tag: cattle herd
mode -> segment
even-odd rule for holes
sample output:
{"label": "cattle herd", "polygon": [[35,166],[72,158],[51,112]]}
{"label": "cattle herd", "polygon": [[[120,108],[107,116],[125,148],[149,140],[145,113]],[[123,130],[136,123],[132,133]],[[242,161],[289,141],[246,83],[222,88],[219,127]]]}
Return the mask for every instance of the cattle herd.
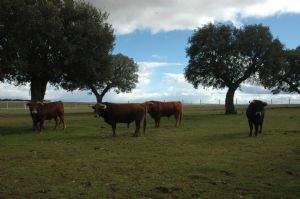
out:
{"label": "cattle herd", "polygon": [[[161,117],[169,117],[174,115],[176,121],[175,125],[176,127],[180,125],[182,118],[182,103],[178,101],[174,102],[149,101],[142,103],[134,103],[122,104],[103,102],[105,103],[96,103],[92,108],[97,116],[103,117],[104,121],[112,126],[113,136],[116,136],[116,127],[117,123],[125,123],[129,126],[130,123],[135,122],[136,127],[133,136],[139,136],[140,132],[141,124],[143,124],[143,133],[145,134],[147,122],[146,119],[147,113],[154,119],[156,129],[160,126]],[[33,129],[41,132],[44,128],[44,121],[55,119],[55,130],[62,122],[64,130],[67,127],[64,119],[64,107],[63,102],[59,101],[57,102],[44,103],[40,102],[31,102],[27,103],[33,123]],[[246,113],[250,130],[249,136],[252,136],[253,124],[255,128],[255,136],[262,131],[264,116],[264,108],[268,104],[259,100],[254,100],[249,103]]]}

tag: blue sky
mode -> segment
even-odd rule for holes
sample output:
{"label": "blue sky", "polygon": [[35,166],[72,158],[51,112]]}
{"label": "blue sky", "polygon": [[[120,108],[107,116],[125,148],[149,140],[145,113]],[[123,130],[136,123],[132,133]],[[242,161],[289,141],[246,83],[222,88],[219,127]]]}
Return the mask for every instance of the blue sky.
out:
{"label": "blue sky", "polygon": [[[284,1],[278,0],[246,0],[241,2],[236,0],[223,1],[217,0],[213,2],[206,0],[190,0],[188,6],[186,1],[176,0],[157,0],[153,1],[133,0],[90,0],[91,3],[98,7],[106,10],[110,13],[109,20],[115,29],[116,39],[114,53],[122,53],[134,59],[139,64],[139,82],[133,92],[117,94],[111,91],[104,97],[104,101],[123,102],[140,102],[153,99],[165,101],[174,100],[182,100],[187,103],[211,103],[224,103],[227,89],[219,90],[201,87],[195,89],[185,81],[183,73],[188,61],[185,50],[188,46],[187,42],[194,29],[209,22],[218,23],[216,22],[232,23],[237,26],[260,23],[269,27],[274,37],[279,39],[288,48],[294,48],[300,45],[300,2],[296,0],[288,0]],[[287,103],[290,97],[292,103],[300,103],[300,96],[295,94],[287,94],[271,95],[269,91],[257,85],[252,85],[245,83],[235,96],[239,103],[246,103],[254,98],[269,101],[273,98],[273,103]],[[84,101],[93,102],[96,98],[85,91],[68,92],[48,86],[45,99],[69,101]],[[0,84],[0,98],[18,98],[29,99],[29,86],[17,87],[6,84]]]}

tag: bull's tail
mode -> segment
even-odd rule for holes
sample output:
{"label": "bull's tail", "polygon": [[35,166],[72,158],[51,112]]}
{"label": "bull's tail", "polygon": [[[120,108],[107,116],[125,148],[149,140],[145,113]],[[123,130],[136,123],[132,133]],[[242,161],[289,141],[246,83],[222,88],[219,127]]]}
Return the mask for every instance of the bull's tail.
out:
{"label": "bull's tail", "polygon": [[179,116],[179,126],[181,124],[182,118],[182,109]]}
{"label": "bull's tail", "polygon": [[145,113],[144,114],[143,130],[144,136],[146,133],[147,119],[148,107],[147,103],[144,103],[143,105]]}
{"label": "bull's tail", "polygon": [[147,113],[145,113],[144,117],[143,130],[144,136],[146,134],[146,130],[147,120]]}

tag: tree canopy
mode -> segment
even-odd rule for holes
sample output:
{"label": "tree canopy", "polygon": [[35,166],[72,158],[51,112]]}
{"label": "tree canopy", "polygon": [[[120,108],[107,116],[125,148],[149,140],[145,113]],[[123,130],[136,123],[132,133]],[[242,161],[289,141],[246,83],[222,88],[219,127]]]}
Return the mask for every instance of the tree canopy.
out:
{"label": "tree canopy", "polygon": [[282,91],[292,93],[296,93],[300,94],[300,45],[295,49],[286,49],[282,54],[278,55],[273,55],[274,59],[279,59],[281,64],[271,65],[271,67],[266,67],[261,71],[260,76],[260,80],[263,86],[269,89],[272,89],[272,93],[277,94]]}
{"label": "tree canopy", "polygon": [[90,85],[84,89],[89,89],[93,92],[96,97],[98,102],[102,102],[102,100],[104,96],[109,90],[114,89],[114,91],[118,93],[121,92],[130,92],[134,87],[135,89],[136,84],[138,81],[138,66],[134,61],[134,60],[122,54],[112,55],[112,60],[110,66],[111,71],[107,77],[103,79],[105,81],[100,81]]}
{"label": "tree canopy", "polygon": [[282,49],[277,47],[282,45],[279,40],[273,38],[269,30],[269,28],[261,25],[247,25],[241,28],[237,28],[232,25],[218,24],[207,24],[201,28],[197,28],[191,37],[188,42],[189,46],[186,51],[190,61],[185,69],[185,76],[188,82],[192,83],[195,88],[202,84],[205,87],[221,88],[228,87],[225,103],[226,114],[231,114],[236,113],[233,102],[236,89],[239,88],[240,84],[258,72],[264,67],[271,63],[276,64],[271,55]]}
{"label": "tree canopy", "polygon": [[31,100],[43,100],[48,82],[49,83],[56,86],[65,85],[71,85],[72,82],[78,82],[79,79],[88,79],[94,82],[108,71],[107,66],[110,61],[111,53],[114,42],[113,30],[110,25],[106,22],[108,14],[97,9],[88,3],[82,1],[64,0],[2,0],[0,6],[1,20],[0,25],[1,29],[0,48],[0,80],[13,82],[18,85],[27,83],[31,83]]}

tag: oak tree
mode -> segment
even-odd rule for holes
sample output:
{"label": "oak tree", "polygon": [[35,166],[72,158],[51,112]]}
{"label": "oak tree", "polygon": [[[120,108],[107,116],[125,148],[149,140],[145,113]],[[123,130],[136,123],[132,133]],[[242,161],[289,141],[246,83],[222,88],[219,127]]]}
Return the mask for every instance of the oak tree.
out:
{"label": "oak tree", "polygon": [[234,25],[218,24],[207,24],[201,28],[197,28],[191,37],[188,42],[189,46],[186,51],[189,61],[187,66],[185,69],[185,76],[188,82],[192,83],[195,88],[202,84],[204,87],[223,88],[228,87],[225,102],[225,114],[235,114],[236,112],[234,105],[234,95],[236,90],[240,87],[241,83],[245,81],[256,74],[272,60],[271,52],[281,49],[274,48],[280,43],[277,39],[273,39],[268,27],[260,25],[247,25],[238,29]]}

